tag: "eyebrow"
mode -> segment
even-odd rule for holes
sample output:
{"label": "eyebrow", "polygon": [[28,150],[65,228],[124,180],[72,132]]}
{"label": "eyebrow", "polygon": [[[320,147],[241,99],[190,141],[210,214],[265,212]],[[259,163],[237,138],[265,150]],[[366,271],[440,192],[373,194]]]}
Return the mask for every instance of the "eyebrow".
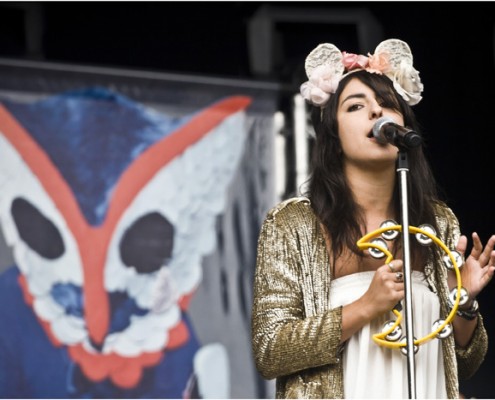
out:
{"label": "eyebrow", "polygon": [[366,97],[367,96],[363,93],[355,93],[357,94],[352,94],[346,97],[340,104],[341,107],[346,101],[347,101],[351,99],[356,98],[362,99]]}

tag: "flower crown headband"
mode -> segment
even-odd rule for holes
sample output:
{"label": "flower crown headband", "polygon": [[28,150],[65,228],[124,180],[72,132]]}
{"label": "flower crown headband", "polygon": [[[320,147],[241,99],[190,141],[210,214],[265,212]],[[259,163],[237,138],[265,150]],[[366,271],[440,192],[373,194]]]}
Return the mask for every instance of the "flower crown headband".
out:
{"label": "flower crown headband", "polygon": [[334,45],[329,43],[320,44],[306,57],[305,68],[309,80],[301,85],[300,90],[303,97],[311,104],[322,107],[327,103],[331,95],[335,93],[341,79],[350,73],[360,70],[365,70],[371,73],[383,74],[392,80],[395,91],[411,106],[417,104],[422,98],[423,85],[420,80],[419,73],[413,66],[413,56],[407,43],[398,39],[390,39],[382,42],[377,46],[373,55],[368,53],[368,56],[342,52]]}

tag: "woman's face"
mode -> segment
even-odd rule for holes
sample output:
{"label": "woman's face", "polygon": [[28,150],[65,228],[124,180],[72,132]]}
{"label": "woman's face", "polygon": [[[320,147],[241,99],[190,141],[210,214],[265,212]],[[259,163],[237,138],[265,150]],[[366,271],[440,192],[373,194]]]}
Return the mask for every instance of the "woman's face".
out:
{"label": "woman's face", "polygon": [[356,78],[350,80],[342,92],[338,103],[337,118],[344,159],[345,164],[368,168],[378,168],[395,162],[398,151],[397,147],[389,144],[379,144],[372,134],[372,130],[375,123],[379,118],[385,116],[389,117],[402,126],[404,122],[402,115],[398,111],[387,107],[380,98],[376,98],[374,91]]}

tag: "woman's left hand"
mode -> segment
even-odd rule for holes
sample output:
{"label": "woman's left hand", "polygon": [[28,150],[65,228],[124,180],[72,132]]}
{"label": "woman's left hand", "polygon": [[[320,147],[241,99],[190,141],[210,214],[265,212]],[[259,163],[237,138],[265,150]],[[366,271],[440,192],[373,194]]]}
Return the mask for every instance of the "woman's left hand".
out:
{"label": "woman's left hand", "polygon": [[[467,290],[471,299],[475,299],[485,286],[489,283],[495,272],[495,253],[494,249],[495,243],[495,235],[492,235],[484,248],[480,238],[475,231],[472,235],[473,243],[473,247],[463,266],[460,269],[462,282],[462,286]],[[462,234],[455,249],[464,255],[467,247],[467,237]]]}

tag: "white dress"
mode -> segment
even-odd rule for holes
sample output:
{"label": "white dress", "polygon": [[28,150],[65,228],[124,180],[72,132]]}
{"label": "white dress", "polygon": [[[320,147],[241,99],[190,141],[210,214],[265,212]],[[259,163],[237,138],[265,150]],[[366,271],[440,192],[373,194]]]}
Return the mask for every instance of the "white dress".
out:
{"label": "white dress", "polygon": [[[409,398],[409,387],[407,373],[407,356],[401,353],[400,349],[383,347],[373,341],[372,335],[382,332],[384,323],[389,320],[395,320],[396,316],[391,312],[374,320],[352,336],[345,345],[343,356],[344,382],[344,398]],[[441,340],[435,338],[420,345],[415,357],[416,397],[420,399],[434,399],[447,398],[443,359],[442,355]],[[411,277],[414,331],[414,336],[418,339],[430,334],[433,330],[432,325],[439,317],[439,299],[429,290],[422,273],[413,270]],[[332,280],[330,294],[330,303],[332,308],[351,303],[363,295],[371,282],[374,271],[356,273]],[[402,336],[406,335],[404,310],[403,309]]]}

